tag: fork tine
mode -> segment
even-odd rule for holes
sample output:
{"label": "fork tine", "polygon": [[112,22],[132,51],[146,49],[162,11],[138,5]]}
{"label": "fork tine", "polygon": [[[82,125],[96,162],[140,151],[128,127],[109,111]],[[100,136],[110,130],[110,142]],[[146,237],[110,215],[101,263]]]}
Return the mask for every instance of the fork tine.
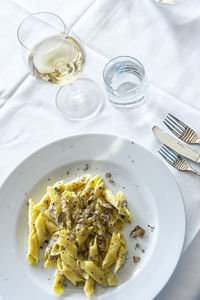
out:
{"label": "fork tine", "polygon": [[170,153],[174,158],[175,159],[179,158],[179,154],[169,147],[165,145],[162,147],[165,148],[166,152],[167,150],[169,154]]}
{"label": "fork tine", "polygon": [[158,150],[158,152],[169,164],[173,165],[173,162],[168,159],[162,152]]}
{"label": "fork tine", "polygon": [[171,122],[175,125],[176,128],[177,126],[177,130],[181,131],[180,132],[180,133],[184,133],[182,132],[186,129],[176,121],[176,122],[169,116],[167,116],[166,119],[167,120]]}
{"label": "fork tine", "polygon": [[166,155],[169,155],[167,156],[172,158],[170,159],[173,159],[174,162],[177,158],[177,156],[170,151],[171,149],[166,146],[162,146],[161,148]]}
{"label": "fork tine", "polygon": [[184,130],[186,126],[187,128],[187,125],[174,116],[170,113],[168,113],[171,117],[175,119],[178,123],[182,125],[184,128]]}
{"label": "fork tine", "polygon": [[165,122],[167,122],[170,127],[171,125],[171,129],[172,127],[180,136],[182,134],[184,130],[180,130],[177,126],[178,125],[174,122],[175,125],[174,126],[171,122],[171,118],[170,120],[168,116],[165,120]]}
{"label": "fork tine", "polygon": [[170,123],[170,126],[168,123],[170,122],[167,122],[166,118],[163,122],[168,128],[171,132],[172,131],[178,138],[180,135],[180,133],[179,133],[172,128]]}
{"label": "fork tine", "polygon": [[161,147],[160,150],[161,153],[172,163],[176,160],[171,156],[169,155],[167,151],[164,151],[166,150]]}

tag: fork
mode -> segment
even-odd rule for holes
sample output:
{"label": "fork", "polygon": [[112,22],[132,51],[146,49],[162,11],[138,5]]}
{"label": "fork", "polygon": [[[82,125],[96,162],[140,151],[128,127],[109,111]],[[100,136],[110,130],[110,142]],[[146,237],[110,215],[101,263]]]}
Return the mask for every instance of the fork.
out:
{"label": "fork", "polygon": [[176,136],[185,142],[191,144],[200,144],[200,139],[195,131],[188,126],[170,113],[169,112],[167,116],[163,122]]}
{"label": "fork", "polygon": [[171,165],[175,168],[181,171],[188,171],[193,173],[199,176],[200,176],[200,173],[193,169],[191,167],[189,163],[189,162],[176,152],[167,146],[162,146],[159,151],[158,151],[161,156]]}

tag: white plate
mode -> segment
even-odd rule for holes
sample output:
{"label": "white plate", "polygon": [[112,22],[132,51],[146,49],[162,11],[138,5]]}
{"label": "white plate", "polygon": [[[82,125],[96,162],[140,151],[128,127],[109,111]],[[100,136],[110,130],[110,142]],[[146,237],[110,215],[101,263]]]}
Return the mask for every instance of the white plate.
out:
{"label": "white plate", "polygon": [[[86,134],[63,139],[50,144],[39,150],[27,158],[14,170],[1,187],[0,192],[1,205],[0,214],[0,236],[1,240],[0,255],[0,291],[4,300],[33,300],[37,299],[48,300],[61,299],[52,292],[52,284],[54,268],[45,269],[40,265],[35,267],[29,266],[26,257],[28,231],[27,220],[27,203],[29,196],[33,197],[34,201],[38,201],[44,192],[47,185],[61,179],[68,180],[84,173],[82,169],[87,162],[90,166],[88,172],[102,176],[109,187],[114,191],[123,190],[126,196],[133,218],[132,225],[127,225],[124,234],[128,244],[127,261],[117,274],[119,286],[111,288],[96,287],[94,299],[133,299],[138,300],[153,299],[168,281],[180,257],[184,241],[185,231],[185,213],[182,198],[178,187],[172,175],[162,162],[149,151],[129,140],[117,136],[98,134]],[[74,287],[70,284],[65,288],[64,299],[88,299],[84,294],[83,289]],[[146,229],[145,238],[130,239],[129,235],[131,230],[138,224]],[[116,184],[108,183],[104,174],[110,171]],[[141,261],[136,265],[132,260],[133,255],[140,255]],[[134,249],[137,242],[141,245],[141,249]],[[156,227],[152,232],[148,225]],[[140,252],[143,247],[146,253]]]}

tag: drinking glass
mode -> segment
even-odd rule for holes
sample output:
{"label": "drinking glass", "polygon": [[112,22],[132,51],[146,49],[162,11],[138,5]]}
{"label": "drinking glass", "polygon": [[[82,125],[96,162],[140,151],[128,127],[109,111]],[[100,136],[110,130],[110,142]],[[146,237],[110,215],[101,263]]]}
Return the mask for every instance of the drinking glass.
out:
{"label": "drinking glass", "polygon": [[138,108],[142,106],[145,102],[147,93],[147,82],[144,68],[142,64],[136,59],[132,57],[126,56],[119,56],[109,61],[105,67],[103,73],[104,83],[108,98],[110,102],[115,108],[126,111]]}
{"label": "drinking glass", "polygon": [[162,4],[169,4],[169,5],[173,4],[177,4],[183,1],[184,0],[152,0],[155,2]]}
{"label": "drinking glass", "polygon": [[31,15],[24,19],[20,25],[17,32],[18,39],[21,44],[23,59],[31,74],[43,82],[61,86],[57,93],[56,102],[58,109],[68,118],[74,120],[79,120],[89,117],[97,112],[102,105],[103,95],[97,84],[92,80],[84,78],[78,79],[84,69],[86,57],[84,48],[76,34],[68,27],[60,17],[52,13],[44,12],[39,12]]}

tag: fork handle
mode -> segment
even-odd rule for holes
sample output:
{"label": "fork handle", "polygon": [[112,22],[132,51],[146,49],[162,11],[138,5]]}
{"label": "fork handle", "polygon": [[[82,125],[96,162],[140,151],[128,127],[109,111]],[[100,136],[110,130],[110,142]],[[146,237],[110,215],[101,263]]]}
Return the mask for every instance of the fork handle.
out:
{"label": "fork handle", "polygon": [[200,173],[192,168],[190,167],[192,166],[188,166],[187,169],[184,170],[187,171],[199,176],[200,176]]}
{"label": "fork handle", "polygon": [[198,144],[200,144],[200,138],[198,138],[195,143]]}
{"label": "fork handle", "polygon": [[192,173],[197,175],[200,176],[200,173],[192,169],[188,169],[188,171],[192,172]]}

